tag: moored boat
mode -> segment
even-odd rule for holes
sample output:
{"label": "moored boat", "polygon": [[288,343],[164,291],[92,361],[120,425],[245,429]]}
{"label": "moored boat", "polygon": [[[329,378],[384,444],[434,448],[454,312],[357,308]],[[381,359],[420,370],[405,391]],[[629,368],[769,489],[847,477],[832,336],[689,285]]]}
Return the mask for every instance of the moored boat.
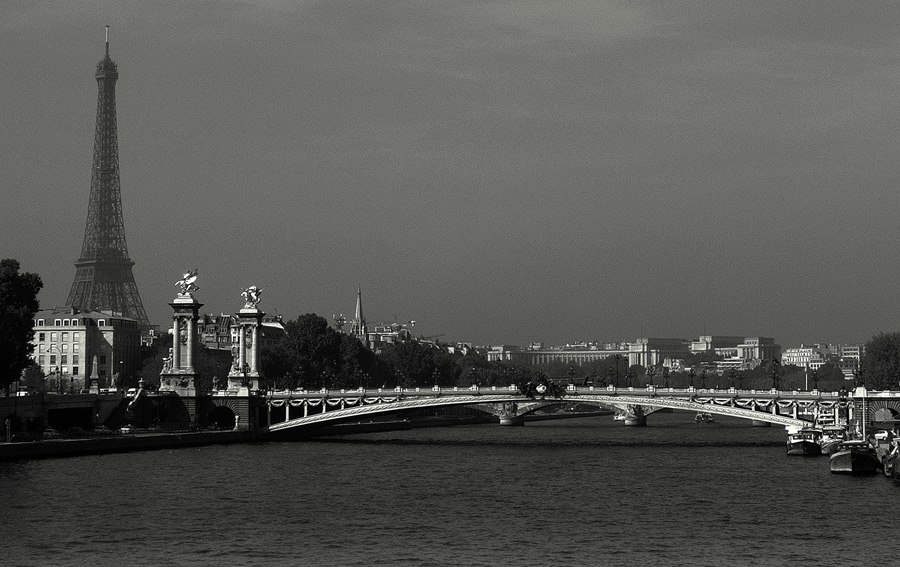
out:
{"label": "moored boat", "polygon": [[881,459],[882,462],[883,472],[886,477],[897,479],[900,474],[900,446],[895,438],[892,442],[888,451]]}
{"label": "moored boat", "polygon": [[817,429],[808,428],[804,428],[800,430],[790,433],[787,442],[787,455],[814,456],[822,455],[822,446],[818,443],[822,433]]}
{"label": "moored boat", "polygon": [[830,456],[830,468],[832,473],[855,475],[869,475],[877,473],[881,465],[874,449],[867,440],[849,440],[843,442],[837,451]]}
{"label": "moored boat", "polygon": [[830,455],[836,452],[839,448],[842,442],[846,440],[846,432],[844,426],[830,425],[822,427],[822,435],[819,441],[821,448],[821,452],[826,455]]}

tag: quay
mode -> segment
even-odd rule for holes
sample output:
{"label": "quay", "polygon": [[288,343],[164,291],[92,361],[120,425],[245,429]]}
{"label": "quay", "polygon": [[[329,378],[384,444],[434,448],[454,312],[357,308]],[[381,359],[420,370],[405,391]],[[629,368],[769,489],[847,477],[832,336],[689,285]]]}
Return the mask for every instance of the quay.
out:
{"label": "quay", "polygon": [[204,432],[185,432],[123,433],[75,439],[55,439],[7,443],[0,444],[0,462],[16,460],[66,457],[192,447],[253,442],[257,437],[257,433],[249,431],[206,431]]}

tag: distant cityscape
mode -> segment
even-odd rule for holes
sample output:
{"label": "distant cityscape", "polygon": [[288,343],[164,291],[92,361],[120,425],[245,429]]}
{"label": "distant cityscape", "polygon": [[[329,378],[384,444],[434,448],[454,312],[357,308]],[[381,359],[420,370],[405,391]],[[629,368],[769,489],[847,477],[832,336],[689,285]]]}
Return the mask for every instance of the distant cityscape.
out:
{"label": "distant cityscape", "polygon": [[[820,343],[782,349],[773,338],[707,335],[695,339],[671,338],[638,338],[634,341],[604,342],[573,341],[564,345],[549,346],[536,342],[525,345],[478,345],[466,342],[442,342],[435,336],[414,336],[415,321],[367,324],[362,308],[362,294],[358,290],[356,312],[352,319],[334,316],[332,326],[336,331],[352,335],[375,353],[401,342],[415,341],[452,354],[481,356],[487,361],[533,366],[557,363],[584,366],[616,356],[629,366],[668,368],[673,372],[689,370],[684,359],[703,353],[712,354],[714,359],[703,363],[703,370],[721,375],[730,370],[750,370],[765,362],[778,359],[782,365],[793,365],[812,372],[829,363],[840,369],[848,380],[852,379],[865,353],[865,345]],[[69,307],[55,307],[41,310],[35,315],[34,360],[46,375],[77,388],[85,387],[87,377],[94,375],[104,387],[112,387],[141,373],[141,347],[161,337],[157,328],[141,326],[137,320],[107,310],[93,311]],[[210,313],[201,316],[196,325],[198,342],[207,349],[220,352],[226,359],[236,356],[239,346],[238,322],[235,315]],[[283,317],[267,314],[261,322],[261,348],[273,347],[285,333]]]}

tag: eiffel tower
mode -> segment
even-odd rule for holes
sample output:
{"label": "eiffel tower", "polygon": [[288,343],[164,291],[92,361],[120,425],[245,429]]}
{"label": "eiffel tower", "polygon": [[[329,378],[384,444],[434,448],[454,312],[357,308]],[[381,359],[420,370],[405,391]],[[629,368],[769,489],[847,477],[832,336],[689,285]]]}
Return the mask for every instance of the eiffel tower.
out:
{"label": "eiffel tower", "polygon": [[149,322],[136,286],[132,270],[134,262],[128,257],[121,203],[115,97],[115,85],[118,78],[117,65],[109,56],[109,27],[106,26],[106,56],[98,63],[95,75],[98,85],[98,98],[89,206],[81,255],[76,264],[76,274],[65,306],[94,310],[107,310],[138,321],[141,326],[149,328]]}

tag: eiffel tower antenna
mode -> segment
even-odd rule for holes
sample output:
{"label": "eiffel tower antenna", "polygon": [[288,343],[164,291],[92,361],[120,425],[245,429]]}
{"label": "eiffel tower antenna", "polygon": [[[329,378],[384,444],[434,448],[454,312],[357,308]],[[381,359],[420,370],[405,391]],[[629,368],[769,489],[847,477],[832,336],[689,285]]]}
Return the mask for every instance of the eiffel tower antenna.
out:
{"label": "eiffel tower antenna", "polygon": [[115,94],[115,85],[118,78],[117,65],[109,56],[109,26],[106,26],[105,57],[97,64],[95,76],[98,86],[98,97],[92,170],[88,212],[81,256],[75,264],[77,272],[65,305],[82,309],[110,311],[137,320],[141,326],[149,327],[149,322],[136,286],[132,270],[134,263],[129,257],[126,244],[121,201],[118,154]]}

